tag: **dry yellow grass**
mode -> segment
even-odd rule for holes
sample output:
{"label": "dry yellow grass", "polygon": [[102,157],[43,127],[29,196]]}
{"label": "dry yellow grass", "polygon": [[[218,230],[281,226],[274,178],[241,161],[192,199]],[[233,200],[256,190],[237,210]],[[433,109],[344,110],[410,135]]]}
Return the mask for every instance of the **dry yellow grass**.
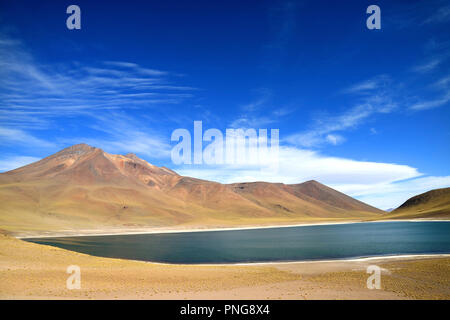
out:
{"label": "dry yellow grass", "polygon": [[[383,268],[381,285],[383,290],[389,292],[394,293],[398,296],[407,299],[450,299],[450,259],[446,258],[437,259],[429,258],[423,259],[390,262],[374,263]],[[355,284],[362,286],[366,285],[367,278],[367,274],[356,271],[345,271],[343,272],[331,272],[311,277],[310,280],[319,284],[323,283],[327,283],[328,287],[337,289]]]}

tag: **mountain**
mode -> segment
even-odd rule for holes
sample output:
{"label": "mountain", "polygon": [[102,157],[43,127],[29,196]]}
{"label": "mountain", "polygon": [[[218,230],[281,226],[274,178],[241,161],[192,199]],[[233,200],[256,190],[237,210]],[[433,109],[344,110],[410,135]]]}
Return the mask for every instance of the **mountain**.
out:
{"label": "mountain", "polygon": [[443,188],[429,191],[415,196],[409,199],[399,207],[391,212],[389,215],[394,218],[450,218],[450,188]]}
{"label": "mountain", "polygon": [[100,149],[84,144],[79,144],[67,148],[57,153],[32,164],[4,173],[0,174],[0,181],[18,182],[51,179],[79,184],[102,184],[109,183],[118,185],[130,183],[133,184],[143,184],[160,187],[167,184],[169,180],[179,176],[174,172],[166,168],[152,165],[133,154],[121,155],[112,155],[105,152]]}
{"label": "mountain", "polygon": [[302,194],[309,196],[311,198],[318,200],[331,206],[340,208],[345,210],[352,211],[363,211],[383,213],[378,209],[348,196],[331,188],[317,182],[317,181],[312,180],[300,184],[290,185],[291,188],[296,191],[299,196]]}
{"label": "mountain", "polygon": [[313,218],[331,218],[354,217],[360,217],[366,213],[376,213],[380,214],[384,211],[377,209],[317,182],[312,180],[299,184],[289,184],[260,182],[246,183],[237,183],[228,185],[238,194],[260,206],[276,212],[279,214],[296,214],[301,212],[305,216]]}
{"label": "mountain", "polygon": [[306,221],[345,220],[377,217],[384,212],[314,181],[309,181],[299,184],[268,183],[264,182],[225,184],[182,176],[167,168],[153,165],[133,154],[115,155],[85,144],[79,144],[67,148],[32,164],[0,174],[0,228],[7,230],[22,230],[100,229],[104,228],[181,226],[185,227],[226,226],[287,223]]}

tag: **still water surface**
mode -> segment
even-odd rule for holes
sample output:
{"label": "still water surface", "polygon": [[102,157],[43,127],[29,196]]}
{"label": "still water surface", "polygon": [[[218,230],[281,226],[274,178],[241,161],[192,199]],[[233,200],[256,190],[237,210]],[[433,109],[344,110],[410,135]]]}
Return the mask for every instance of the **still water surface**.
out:
{"label": "still water surface", "polygon": [[31,242],[48,245],[97,256],[159,262],[188,264],[207,263],[229,263],[322,260],[404,254],[450,253],[450,222],[434,221],[436,222],[384,222],[310,226],[224,231],[192,232],[155,234],[61,237],[57,238],[41,238],[25,239]]}

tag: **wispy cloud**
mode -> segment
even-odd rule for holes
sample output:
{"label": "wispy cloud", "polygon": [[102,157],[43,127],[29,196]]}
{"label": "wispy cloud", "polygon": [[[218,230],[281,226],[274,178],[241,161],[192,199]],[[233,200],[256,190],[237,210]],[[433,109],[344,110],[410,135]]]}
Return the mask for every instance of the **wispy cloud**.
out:
{"label": "wispy cloud", "polygon": [[100,147],[106,151],[112,153],[128,153],[130,152],[153,159],[166,159],[170,158],[170,153],[171,147],[169,137],[162,137],[161,134],[150,128],[138,119],[129,116],[123,113],[115,112],[105,114],[97,114],[92,116],[97,120],[95,124],[90,126],[90,128],[104,134],[100,137],[93,138],[88,136],[78,136],[70,139],[66,139],[65,143],[74,144],[81,142]]}
{"label": "wispy cloud", "polygon": [[450,187],[450,176],[425,176],[412,179],[408,179],[392,182],[381,182],[373,184],[336,184],[331,186],[358,199],[360,200],[382,209],[396,208],[408,199],[418,194],[426,192],[434,189]]}
{"label": "wispy cloud", "polygon": [[450,21],[450,7],[445,0],[429,0],[425,1],[404,1],[392,2],[392,7],[389,14],[385,16],[387,21],[385,25],[392,25],[402,29],[416,27],[430,27],[442,25]]}
{"label": "wispy cloud", "polygon": [[450,76],[446,76],[429,85],[429,88],[433,90],[433,96],[436,96],[436,92],[438,92],[438,97],[433,99],[423,99],[410,105],[409,109],[415,111],[420,111],[432,109],[440,107],[445,105],[450,102]]}
{"label": "wispy cloud", "polygon": [[54,144],[45,140],[40,139],[25,131],[20,129],[16,129],[10,128],[0,127],[0,145],[25,145],[32,146],[47,147],[47,148],[56,146]]}
{"label": "wispy cloud", "polygon": [[287,49],[295,34],[298,18],[298,8],[301,2],[297,1],[282,1],[273,3],[268,9],[269,33],[269,39],[264,48],[266,57],[263,61],[263,67],[273,70],[279,68],[282,64],[288,50]]}
{"label": "wispy cloud", "polygon": [[[49,142],[36,137],[38,130],[49,130],[56,123],[78,117],[87,117],[94,121],[99,121],[97,115],[125,111],[129,114],[141,114],[149,110],[160,110],[193,98],[196,88],[175,83],[171,72],[144,67],[132,62],[120,61],[103,61],[90,65],[84,65],[77,62],[67,62],[63,64],[44,65],[36,61],[31,53],[22,42],[0,34],[0,143],[4,145],[14,143],[46,147],[53,146],[58,142]],[[141,138],[153,146],[151,139],[139,135],[134,131],[136,139]]]}
{"label": "wispy cloud", "polygon": [[333,145],[337,145],[345,141],[345,138],[340,135],[336,134],[327,134],[325,138],[327,141],[328,142]]}
{"label": "wispy cloud", "polygon": [[270,124],[271,124],[275,122],[275,118],[273,117],[261,116],[254,116],[250,115],[246,114],[248,115],[242,115],[238,118],[232,121],[229,125],[230,128],[263,128]]}
{"label": "wispy cloud", "polygon": [[118,67],[130,70],[130,69],[140,74],[152,76],[158,76],[167,75],[168,73],[167,71],[163,71],[154,69],[144,68],[135,63],[128,62],[110,61],[105,61],[104,64],[109,65],[114,67]]}
{"label": "wispy cloud", "polygon": [[3,172],[15,169],[29,164],[37,161],[41,159],[36,157],[24,156],[12,156],[8,157],[0,158],[0,172]]}
{"label": "wispy cloud", "polygon": [[422,23],[424,24],[434,24],[446,22],[450,21],[450,5],[449,5],[438,8],[431,16],[430,16]]}
{"label": "wispy cloud", "polygon": [[423,64],[413,67],[413,71],[421,73],[424,73],[429,72],[437,68],[442,61],[441,59],[437,58],[435,58]]}
{"label": "wispy cloud", "polygon": [[418,111],[426,110],[436,108],[445,105],[450,102],[450,93],[447,93],[446,95],[438,99],[429,100],[425,101],[422,101],[412,105],[410,108],[411,110]]}
{"label": "wispy cloud", "polygon": [[248,103],[241,106],[241,109],[246,112],[252,112],[256,111],[262,107],[268,102],[272,95],[271,91],[269,89],[265,88],[260,88],[254,91],[258,94],[258,98]]}
{"label": "wispy cloud", "polygon": [[[369,104],[364,104],[352,108],[343,114],[335,116],[323,116],[315,121],[313,129],[306,131],[292,134],[285,138],[285,141],[291,144],[303,147],[317,147],[325,143],[337,144],[337,142],[337,136],[342,143],[343,137],[333,133],[350,129],[355,127],[374,113],[373,106]],[[336,139],[330,138],[331,137],[335,137]]]}
{"label": "wispy cloud", "polygon": [[[293,110],[289,108],[283,107],[271,108],[270,101],[272,95],[271,91],[266,88],[261,88],[256,90],[257,98],[250,102],[241,106],[241,113],[235,119],[230,122],[228,126],[232,128],[263,128],[278,121],[283,117],[291,113]],[[271,109],[270,112],[266,110]]]}
{"label": "wispy cloud", "polygon": [[46,126],[50,118],[80,115],[85,115],[92,111],[152,108],[156,106],[178,104],[185,100],[193,97],[194,88],[172,83],[169,72],[143,67],[131,62],[117,62],[112,61],[100,62],[96,65],[84,65],[74,62],[56,66],[52,65],[42,65],[35,61],[32,56],[20,41],[10,39],[0,34],[0,97],[2,101],[0,108],[0,123],[12,127],[27,128],[31,126],[37,128]]}
{"label": "wispy cloud", "polygon": [[389,76],[385,75],[379,75],[379,76],[369,79],[363,81],[355,84],[343,90],[343,93],[354,94],[364,94],[373,93],[373,91],[380,88],[384,86],[391,81]]}
{"label": "wispy cloud", "polygon": [[438,90],[448,90],[450,87],[450,76],[446,76],[438,80],[434,83],[433,82],[432,87]]}
{"label": "wispy cloud", "polygon": [[338,132],[342,132],[356,128],[375,114],[390,113],[398,107],[398,103],[395,100],[390,78],[386,75],[382,75],[356,84],[342,91],[343,93],[356,96],[359,102],[342,113],[336,115],[322,114],[316,118],[313,124],[309,130],[304,131],[292,134],[286,137],[284,141],[290,144],[302,147],[319,147],[326,144],[336,145],[342,143],[346,139]]}

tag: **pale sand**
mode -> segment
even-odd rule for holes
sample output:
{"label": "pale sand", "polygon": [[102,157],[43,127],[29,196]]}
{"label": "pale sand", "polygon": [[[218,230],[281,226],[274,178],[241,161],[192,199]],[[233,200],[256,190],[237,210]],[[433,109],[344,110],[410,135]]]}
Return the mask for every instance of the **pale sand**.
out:
{"label": "pale sand", "polygon": [[434,219],[427,219],[406,219],[365,221],[361,220],[336,221],[324,222],[309,222],[294,224],[264,225],[257,225],[238,227],[223,227],[219,228],[205,227],[201,228],[185,227],[181,227],[171,228],[167,227],[159,228],[150,227],[146,228],[112,228],[72,230],[48,231],[23,231],[15,232],[14,235],[19,239],[27,239],[43,237],[49,238],[60,237],[85,236],[127,235],[140,234],[154,234],[177,233],[202,232],[221,231],[251,230],[256,229],[283,228],[310,226],[338,225],[343,224],[369,223],[384,222],[421,222],[425,221],[444,222],[450,222],[450,220]]}
{"label": "pale sand", "polygon": [[[312,262],[281,264],[242,266],[230,265],[211,266],[195,265],[167,265],[126,260],[94,257],[57,248],[30,243],[0,234],[0,299],[7,299],[450,299],[450,257],[396,257],[396,259],[376,258],[345,261]],[[70,265],[78,265],[81,269],[82,288],[78,290],[66,290],[66,268]],[[369,290],[366,286],[368,275],[366,271],[367,266],[375,264],[382,268],[381,290]]]}

